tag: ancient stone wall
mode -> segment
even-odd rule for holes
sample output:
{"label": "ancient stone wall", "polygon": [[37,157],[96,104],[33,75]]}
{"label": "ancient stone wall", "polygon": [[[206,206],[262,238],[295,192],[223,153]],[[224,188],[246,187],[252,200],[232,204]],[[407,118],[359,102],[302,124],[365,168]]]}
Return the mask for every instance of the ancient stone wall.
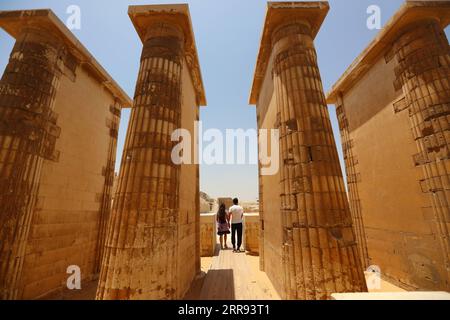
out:
{"label": "ancient stone wall", "polygon": [[333,88],[328,100],[335,103],[340,127],[347,171],[347,179],[352,215],[364,266],[375,265],[380,267],[382,277],[408,290],[449,290],[449,225],[448,220],[449,186],[448,161],[449,151],[449,107],[450,49],[443,28],[447,23],[438,19],[450,11],[450,4],[442,2],[426,2],[419,1],[406,3],[381,33],[358,58],[352,66]]}
{"label": "ancient stone wall", "polygon": [[259,255],[259,245],[260,219],[259,214],[245,214],[244,223],[244,246],[246,251],[250,254],[255,255]]}
{"label": "ancient stone wall", "polygon": [[[178,266],[178,270],[177,274],[179,281],[178,287],[185,291],[187,291],[193,279],[200,271],[199,265],[200,259],[200,245],[199,241],[200,237],[200,206],[198,165],[194,164],[181,165],[180,182],[180,191],[179,204],[180,210],[178,238],[178,258],[181,262]],[[184,62],[182,77],[182,89],[183,95],[181,117],[181,127],[189,131],[191,135],[194,140],[194,130],[195,120],[199,120],[198,118],[199,108],[197,104],[193,84],[189,72],[188,65]],[[184,297],[184,293],[180,292],[180,297]]]}
{"label": "ancient stone wall", "polygon": [[117,126],[121,107],[106,90],[81,67],[77,72],[75,83],[67,77],[62,77],[60,87],[56,96],[55,112],[58,116],[58,123],[62,130],[56,145],[59,155],[58,161],[45,161],[43,166],[37,203],[29,236],[23,274],[25,284],[23,298],[34,298],[42,295],[53,289],[66,286],[67,274],[67,266],[78,265],[81,271],[82,284],[98,275],[102,244],[104,240],[104,226],[109,213],[109,205],[111,201],[111,175],[115,162],[117,130],[110,128],[113,121]]}
{"label": "ancient stone wall", "polygon": [[418,152],[414,156],[414,165],[422,170],[423,178],[419,182],[422,191],[427,200],[428,204],[423,210],[424,216],[433,221],[431,229],[439,244],[440,255],[433,255],[434,259],[429,256],[419,256],[411,259],[414,264],[413,282],[417,283],[420,288],[431,285],[433,289],[450,289],[450,138],[450,46],[443,29],[438,20],[430,19],[410,24],[406,30],[402,30],[393,46],[396,63],[395,71],[396,79],[394,83],[396,88],[401,87],[404,95],[403,107],[407,109],[411,128]]}
{"label": "ancient stone wall", "polygon": [[199,169],[197,164],[176,164],[172,158],[172,150],[179,141],[172,141],[173,131],[181,128],[189,131],[192,150],[183,149],[183,156],[192,151],[188,161],[195,161],[196,143],[194,132],[195,121],[199,119],[198,105],[203,103],[198,94],[198,67],[193,67],[195,50],[192,31],[187,28],[189,24],[187,5],[169,6],[130,6],[129,13],[143,43],[140,67],[118,180],[118,185],[108,226],[105,249],[96,299],[180,299],[185,295],[195,277],[200,271],[200,216]]}
{"label": "ancient stone wall", "polygon": [[[284,282],[283,275],[279,270],[279,265],[270,262],[273,261],[282,261],[282,245],[283,241],[282,224],[280,210],[281,206],[280,191],[280,171],[273,175],[261,175],[261,170],[259,170],[259,190],[260,194],[259,198],[260,232],[260,243],[259,247],[260,259],[260,268],[267,273],[276,290],[280,293],[284,290]],[[273,80],[269,71],[265,76],[257,108],[258,120],[258,127],[261,129],[269,129],[276,128],[277,124],[277,113],[276,100],[273,88]],[[268,65],[268,69],[271,70],[272,64],[271,58]]]}
{"label": "ancient stone wall", "polygon": [[42,168],[45,159],[57,159],[55,147],[60,129],[57,125],[54,111],[56,94],[62,73],[64,49],[62,40],[48,33],[45,28],[34,26],[22,31],[14,47],[0,84],[1,128],[1,150],[2,154],[1,169],[1,187],[0,206],[3,212],[0,218],[1,231],[0,236],[1,249],[0,288],[0,297],[4,299],[21,298],[21,289],[22,271],[26,254],[27,242],[37,201]]}
{"label": "ancient stone wall", "polygon": [[[333,292],[367,291],[360,259],[338,157],[322,86],[313,40],[318,24],[319,17],[323,18],[328,8],[326,2],[291,5],[277,4],[270,5],[260,51],[254,85],[251,96],[257,96],[258,128],[277,128],[280,133],[280,174],[259,178],[262,185],[262,217],[261,222],[264,262],[264,269],[281,296],[286,299],[328,299]],[[272,261],[282,261],[282,269],[270,270]],[[265,69],[262,83],[258,80],[262,73]]]}
{"label": "ancient stone wall", "polygon": [[[421,179],[421,173],[413,166],[412,155],[416,153],[416,149],[409,126],[407,113],[396,113],[393,108],[393,103],[401,98],[402,93],[395,90],[392,84],[395,79],[394,70],[394,60],[387,64],[381,56],[367,74],[365,80],[358,83],[335,104],[342,137],[342,145],[346,162],[349,195],[356,233],[360,236],[358,243],[361,252],[368,252],[364,267],[377,264],[386,278],[399,284],[408,282],[414,268],[411,258],[423,256],[423,252],[432,251],[436,244],[431,233],[429,222],[426,221],[421,208],[426,206],[426,201],[417,182]],[[362,210],[359,216],[357,209]],[[400,145],[402,152],[398,152]]]}
{"label": "ancient stone wall", "polygon": [[201,246],[200,253],[202,257],[209,257],[214,256],[216,246],[217,242],[216,227],[216,213],[204,213],[200,215],[200,234],[201,242],[200,240]]}
{"label": "ancient stone wall", "polygon": [[219,206],[219,208],[221,204],[225,204],[225,207],[227,211],[233,204],[233,198],[228,198],[224,197],[222,198],[218,198],[217,201]]}
{"label": "ancient stone wall", "polygon": [[156,23],[148,28],[142,51],[140,69],[136,86],[134,100],[119,175],[119,182],[111,216],[97,297],[103,299],[176,298],[177,290],[178,251],[177,244],[179,228],[179,198],[180,166],[176,166],[171,159],[171,152],[174,146],[171,137],[173,130],[181,127],[182,73],[184,50],[184,34],[176,25]]}
{"label": "ancient stone wall", "polygon": [[74,49],[71,37],[63,37],[59,31],[63,28],[49,10],[7,13],[10,20],[19,17],[14,29],[10,29],[1,15],[0,22],[17,40],[0,83],[0,142],[2,146],[0,161],[1,187],[0,206],[5,214],[1,214],[0,287],[0,299],[33,299],[64,288],[68,276],[67,269],[71,264],[80,267],[82,282],[92,279],[98,270],[101,241],[101,226],[109,213],[111,173],[115,161],[117,130],[122,105],[109,90],[104,87],[97,73],[80,65],[87,51]]}

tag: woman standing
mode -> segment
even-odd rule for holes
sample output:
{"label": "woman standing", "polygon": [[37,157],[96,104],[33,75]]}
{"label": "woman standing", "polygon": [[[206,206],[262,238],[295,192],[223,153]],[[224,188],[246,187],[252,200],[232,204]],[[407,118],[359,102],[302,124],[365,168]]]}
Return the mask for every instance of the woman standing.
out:
{"label": "woman standing", "polygon": [[224,204],[220,204],[219,210],[216,215],[217,229],[217,233],[220,237],[220,241],[221,249],[227,249],[227,234],[230,234],[230,224],[228,215],[226,211],[225,206]]}

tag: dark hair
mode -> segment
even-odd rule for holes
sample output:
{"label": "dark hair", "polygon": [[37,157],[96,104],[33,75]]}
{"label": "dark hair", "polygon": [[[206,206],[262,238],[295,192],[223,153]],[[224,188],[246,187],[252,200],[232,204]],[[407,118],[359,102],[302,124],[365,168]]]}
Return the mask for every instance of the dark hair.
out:
{"label": "dark hair", "polygon": [[233,204],[236,205],[238,204],[238,198],[234,198],[233,200]]}
{"label": "dark hair", "polygon": [[225,223],[227,222],[226,215],[226,209],[225,204],[222,203],[220,206],[217,214],[219,222],[221,223]]}

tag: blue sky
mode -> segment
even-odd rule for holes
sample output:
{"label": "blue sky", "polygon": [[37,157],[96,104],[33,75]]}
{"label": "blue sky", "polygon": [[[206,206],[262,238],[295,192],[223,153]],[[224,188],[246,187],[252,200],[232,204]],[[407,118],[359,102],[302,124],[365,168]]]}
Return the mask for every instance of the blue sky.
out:
{"label": "blue sky", "polygon": [[[200,115],[204,128],[217,128],[223,130],[227,128],[256,128],[256,115],[254,106],[248,106],[248,100],[264,17],[266,6],[266,0],[194,0],[185,2],[189,3],[208,103],[207,107],[201,109]],[[69,16],[66,12],[67,7],[74,4],[81,8],[81,29],[72,31],[78,38],[131,97],[133,96],[142,45],[127,15],[127,6],[133,4],[151,4],[170,3],[175,1],[75,0],[1,0],[0,10],[7,10],[41,8],[51,8],[62,21],[66,21]],[[382,25],[386,22],[402,4],[403,0],[330,0],[331,9],[315,41],[323,83],[326,92],[374,37],[379,30],[369,30],[366,26],[368,6],[375,4],[381,8]],[[237,196],[242,199],[253,200],[257,198],[258,190],[257,165],[202,165],[201,170],[201,189],[214,197],[223,196]],[[4,72],[14,40],[0,29],[0,71]],[[129,110],[123,110],[119,137],[118,160],[121,156],[129,115]],[[330,112],[338,148],[341,155],[340,140],[334,107],[330,107]]]}

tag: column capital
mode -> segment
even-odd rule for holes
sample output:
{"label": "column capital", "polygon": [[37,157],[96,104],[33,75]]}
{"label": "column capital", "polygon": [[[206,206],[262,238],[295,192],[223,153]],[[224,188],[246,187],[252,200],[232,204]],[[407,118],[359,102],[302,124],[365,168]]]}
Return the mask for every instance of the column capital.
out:
{"label": "column capital", "polygon": [[391,50],[392,44],[396,42],[400,36],[410,29],[412,25],[426,21],[437,21],[442,30],[450,24],[450,1],[407,1],[401,7],[383,27],[383,28],[366,48],[353,62],[335,84],[327,95],[327,103],[335,104],[338,92],[347,92],[366,74],[369,69],[367,66],[374,65],[381,55],[385,55]]}
{"label": "column capital", "polygon": [[149,37],[153,37],[159,32],[166,35],[179,36],[184,35],[184,54],[195,90],[197,102],[201,106],[206,106],[206,99],[194,35],[188,4],[176,4],[174,5],[137,5],[129,6],[128,14],[142,42],[145,42]]}
{"label": "column capital", "polygon": [[37,33],[39,38],[46,39],[52,42],[56,41],[58,46],[61,45],[68,54],[64,62],[70,69],[73,64],[82,64],[89,72],[95,78],[107,88],[115,98],[119,99],[124,107],[131,107],[132,101],[128,96],[97,61],[64,24],[50,9],[40,9],[38,10],[0,11],[0,27],[17,40],[29,31]]}
{"label": "column capital", "polygon": [[295,23],[309,26],[312,39],[314,39],[318,32],[329,10],[329,5],[327,1],[314,1],[312,2],[269,2],[267,8],[264,26],[261,39],[253,81],[252,87],[249,100],[249,104],[255,105],[257,102],[272,50],[272,37],[278,30],[284,26]]}
{"label": "column capital", "polygon": [[271,36],[272,50],[275,43],[281,39],[288,36],[295,35],[306,35],[311,36],[312,32],[311,31],[311,27],[308,21],[301,19],[292,19],[294,20],[289,20],[282,23],[277,26],[277,27],[273,29]]}
{"label": "column capital", "polygon": [[151,38],[166,37],[171,37],[178,38],[181,42],[182,45],[184,45],[185,39],[184,30],[180,25],[165,21],[155,21],[150,24],[146,26],[145,34],[144,38],[146,41]]}

